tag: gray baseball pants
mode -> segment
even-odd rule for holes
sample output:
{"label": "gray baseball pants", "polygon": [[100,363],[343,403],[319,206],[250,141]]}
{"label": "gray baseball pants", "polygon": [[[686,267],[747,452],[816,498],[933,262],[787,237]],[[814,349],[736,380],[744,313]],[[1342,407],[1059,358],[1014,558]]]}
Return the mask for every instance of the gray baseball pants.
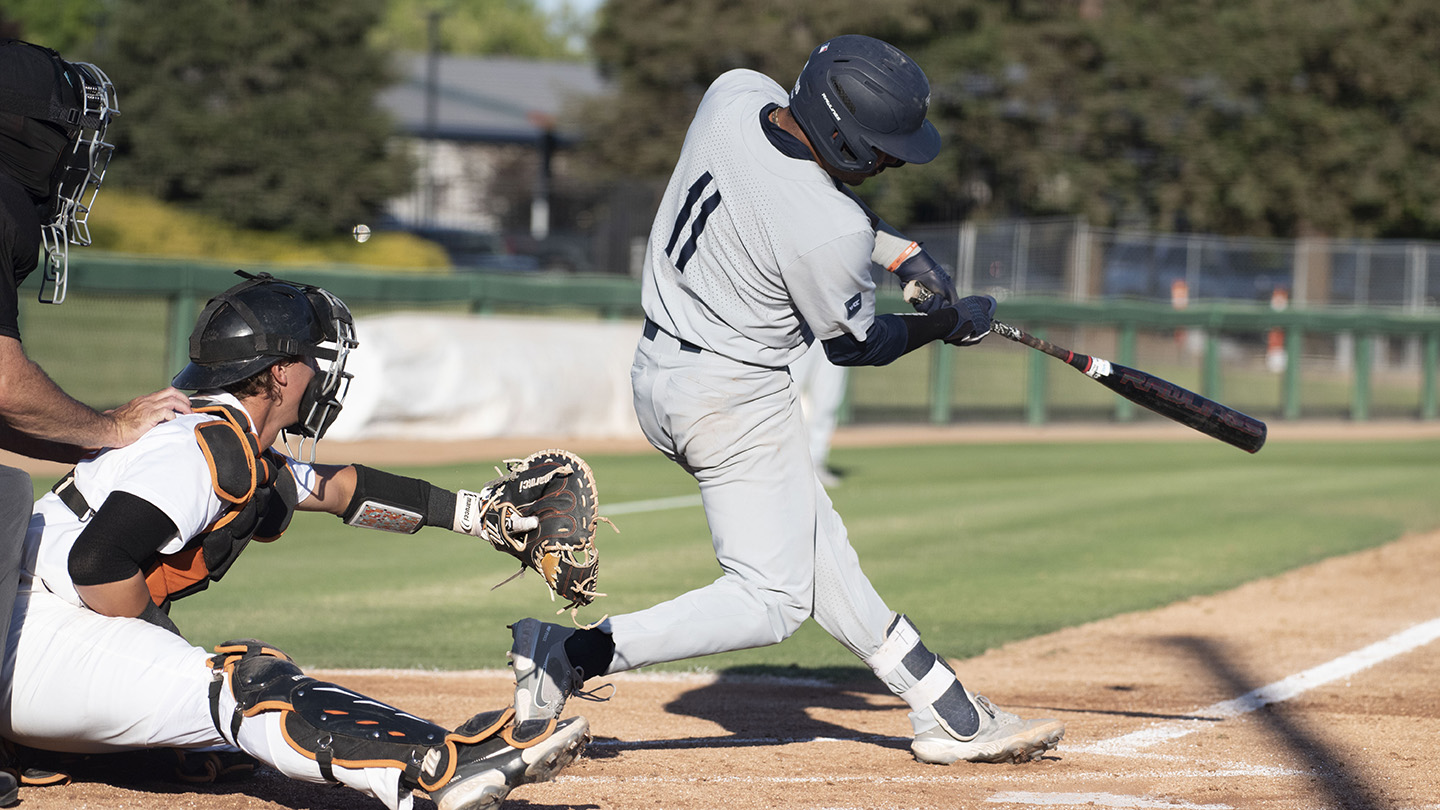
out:
{"label": "gray baseball pants", "polygon": [[812,614],[824,629],[863,659],[879,649],[893,615],[861,569],[845,528],[814,472],[798,395],[788,370],[750,366],[683,344],[661,331],[638,344],[631,373],[636,414],[643,432],[655,447],[690,472],[698,483],[722,576],[712,583],[645,610],[610,618],[602,628],[612,633],[616,649],[610,674],[662,662],[775,644],[790,636]]}
{"label": "gray baseball pants", "polygon": [[[16,600],[23,548],[35,498],[30,476],[22,470],[0,465],[0,629],[8,635],[14,604]],[[0,688],[8,692],[11,682],[11,661],[0,660]],[[4,652],[8,645],[3,643],[4,636],[0,636],[0,659],[4,658]],[[5,697],[0,693],[0,702]]]}

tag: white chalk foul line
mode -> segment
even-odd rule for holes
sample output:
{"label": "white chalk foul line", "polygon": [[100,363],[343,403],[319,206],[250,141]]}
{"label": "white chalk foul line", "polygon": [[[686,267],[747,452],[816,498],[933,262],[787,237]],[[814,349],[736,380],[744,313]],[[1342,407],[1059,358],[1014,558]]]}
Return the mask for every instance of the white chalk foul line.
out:
{"label": "white chalk foul line", "polygon": [[700,494],[689,495],[618,503],[609,505],[603,505],[600,510],[603,515],[608,516],[658,511],[698,506],[702,503]]}
{"label": "white chalk foul line", "polygon": [[1102,793],[1046,793],[1010,791],[997,793],[988,798],[986,802],[1046,806],[1089,806],[1123,808],[1175,808],[1179,810],[1232,810],[1231,806],[1224,804],[1196,804],[1182,801],[1176,802],[1141,797]]}
{"label": "white chalk foul line", "polygon": [[[594,786],[618,784],[757,784],[780,785],[829,784],[967,786],[989,786],[1008,783],[1020,786],[1034,785],[1036,778],[1034,772],[1024,768],[1016,768],[1013,772],[988,769],[927,775],[840,774],[826,773],[804,776],[778,776],[704,773],[691,776],[633,775],[559,775],[554,781],[561,784]],[[1290,769],[1238,767],[1217,769],[1169,768],[1125,772],[1124,777],[1135,779],[1208,779],[1231,780],[1244,777],[1273,777],[1306,775],[1310,772]],[[1069,783],[1112,782],[1117,776],[1107,771],[1066,772],[1064,779]],[[1197,805],[1171,804],[1166,806],[1193,808]],[[1033,795],[1058,795],[1034,793]]]}
{"label": "white chalk foul line", "polygon": [[1352,675],[1396,656],[1430,643],[1440,637],[1440,617],[1411,627],[1383,640],[1310,669],[1256,689],[1237,698],[1220,702],[1189,714],[1186,719],[1153,726],[1086,746],[1070,747],[1071,752],[1121,756],[1132,756],[1143,749],[1182,737],[1209,726],[1217,719],[1231,718],[1251,712],[1270,704],[1288,700],[1312,689]]}

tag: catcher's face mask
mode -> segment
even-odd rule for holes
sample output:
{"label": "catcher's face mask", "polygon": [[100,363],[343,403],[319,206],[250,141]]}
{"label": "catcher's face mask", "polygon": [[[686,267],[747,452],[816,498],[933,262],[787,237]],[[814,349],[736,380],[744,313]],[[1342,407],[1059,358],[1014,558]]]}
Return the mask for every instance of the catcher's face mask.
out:
{"label": "catcher's face mask", "polygon": [[83,104],[71,143],[57,165],[52,182],[54,191],[49,220],[41,227],[45,252],[44,275],[40,293],[40,302],[59,304],[66,298],[68,270],[68,244],[87,246],[91,241],[88,225],[88,216],[106,172],[114,147],[105,140],[110,120],[119,113],[114,86],[100,69],[90,63],[69,63],[65,75]]}
{"label": "catcher's face mask", "polygon": [[322,333],[322,340],[310,354],[315,358],[317,369],[302,396],[298,421],[284,430],[308,440],[319,440],[341,411],[352,375],[344,371],[350,350],[357,346],[352,315],[345,304],[327,290],[307,285],[294,285],[302,290],[311,304]]}

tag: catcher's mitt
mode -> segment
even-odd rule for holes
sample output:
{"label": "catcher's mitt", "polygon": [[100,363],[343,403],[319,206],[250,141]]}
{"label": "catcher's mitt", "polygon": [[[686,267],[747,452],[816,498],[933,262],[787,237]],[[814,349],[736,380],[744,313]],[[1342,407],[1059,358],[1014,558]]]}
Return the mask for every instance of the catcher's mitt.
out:
{"label": "catcher's mitt", "polygon": [[611,522],[598,515],[598,497],[592,471],[583,459],[567,450],[553,449],[535,453],[522,460],[506,460],[508,472],[482,489],[479,515],[480,535],[499,549],[521,560],[521,575],[526,568],[539,572],[554,595],[568,600],[566,607],[574,611],[604,594],[597,592],[599,555],[593,538],[598,521]]}

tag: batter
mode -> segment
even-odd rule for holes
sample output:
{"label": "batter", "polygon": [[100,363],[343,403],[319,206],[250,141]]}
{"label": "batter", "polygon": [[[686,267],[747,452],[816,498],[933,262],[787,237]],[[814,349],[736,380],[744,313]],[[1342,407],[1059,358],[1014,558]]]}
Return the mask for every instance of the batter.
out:
{"label": "batter", "polygon": [[[645,323],[631,372],[637,419],[651,443],[697,479],[722,576],[712,584],[640,612],[612,617],[595,629],[579,631],[526,618],[513,626],[517,714],[524,719],[557,716],[587,678],[662,662],[779,643],[810,617],[865,662],[912,710],[913,754],[925,763],[1029,761],[1059,743],[1064,725],[1054,720],[1024,720],[965,690],[943,658],[927,650],[915,625],[889,608],[863,573],[840,518],[816,475],[790,366],[818,339],[831,362],[841,366],[885,364],[936,339],[967,346],[985,337],[996,302],[986,296],[959,297],[949,277],[923,250],[882,223],[845,188],[906,162],[927,163],[939,152],[940,136],[927,119],[930,86],[910,57],[886,43],[865,36],[842,36],[816,47],[790,94],[759,72],[735,69],[717,78],[700,103],[651,231],[643,278]],[[876,315],[871,261],[935,292],[920,314]]]}

